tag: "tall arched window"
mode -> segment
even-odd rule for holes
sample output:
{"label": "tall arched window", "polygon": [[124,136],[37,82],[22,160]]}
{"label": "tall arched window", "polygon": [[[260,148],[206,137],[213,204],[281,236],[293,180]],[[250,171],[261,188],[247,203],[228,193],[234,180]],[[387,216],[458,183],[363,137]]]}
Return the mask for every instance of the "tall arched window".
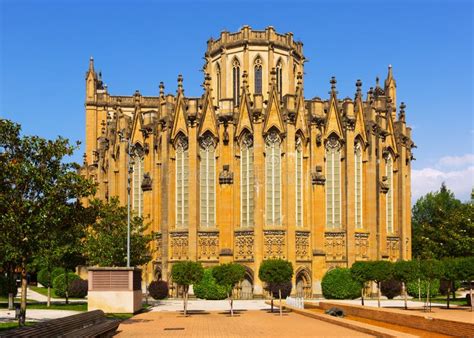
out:
{"label": "tall arched window", "polygon": [[254,166],[253,143],[252,137],[248,132],[242,137],[241,148],[241,164],[240,168],[241,184],[240,183],[241,191],[241,227],[252,227],[254,224],[254,174],[253,164]]}
{"label": "tall arched window", "polygon": [[296,141],[296,169],[295,167],[296,177],[295,187],[296,195],[296,226],[301,227],[303,226],[303,151],[302,138],[297,136]]}
{"label": "tall arched window", "polygon": [[240,64],[238,60],[234,58],[233,65],[233,100],[234,106],[238,106],[239,104],[240,96],[239,98],[240,78]]}
{"label": "tall arched window", "polygon": [[176,225],[180,228],[188,228],[188,218],[189,202],[188,189],[189,167],[189,162],[188,141],[184,136],[180,136],[177,141],[176,146],[176,219]]}
{"label": "tall arched window", "polygon": [[209,134],[200,141],[200,221],[201,227],[211,227],[215,226],[215,148],[214,140]]}
{"label": "tall arched window", "polygon": [[386,197],[386,219],[387,233],[392,234],[394,230],[393,227],[393,160],[391,154],[389,154],[386,160],[386,171],[387,183],[389,188]]}
{"label": "tall arched window", "polygon": [[331,136],[328,140],[326,146],[326,178],[327,176],[326,185],[326,225],[328,229],[333,229],[341,227],[341,161],[340,147],[341,148],[339,140],[335,136]]}
{"label": "tall arched window", "polygon": [[266,225],[281,225],[281,139],[277,132],[271,131],[265,139],[265,146],[266,156],[265,160],[266,172],[265,178],[266,184]]}
{"label": "tall arched window", "polygon": [[262,94],[262,61],[259,57],[255,60],[254,71],[254,80],[255,94]]}
{"label": "tall arched window", "polygon": [[133,167],[132,190],[132,208],[138,216],[142,217],[143,213],[143,191],[141,187],[142,182],[144,173],[144,161],[143,156],[137,155],[133,157]]}
{"label": "tall arched window", "polygon": [[221,98],[221,71],[220,66],[217,62],[216,67],[216,78],[217,100],[218,102]]}
{"label": "tall arched window", "polygon": [[282,100],[282,64],[281,60],[279,60],[276,67],[276,80],[278,92],[279,92],[280,100]]}
{"label": "tall arched window", "polygon": [[361,142],[357,142],[355,145],[354,161],[355,173],[355,229],[363,229],[363,204],[362,206],[363,200],[363,173],[362,150]]}

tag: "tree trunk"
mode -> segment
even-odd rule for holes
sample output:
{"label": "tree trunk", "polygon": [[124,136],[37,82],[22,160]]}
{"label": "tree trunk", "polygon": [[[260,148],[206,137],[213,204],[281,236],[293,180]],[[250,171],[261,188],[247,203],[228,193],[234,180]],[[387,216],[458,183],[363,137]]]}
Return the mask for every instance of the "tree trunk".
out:
{"label": "tree trunk", "polygon": [[447,309],[451,308],[450,307],[450,298],[451,286],[451,282],[450,280],[448,284],[447,297]]}
{"label": "tree trunk", "polygon": [[381,297],[381,283],[379,280],[378,285],[378,306],[380,309],[381,305],[380,299]]}
{"label": "tree trunk", "polygon": [[68,279],[68,273],[66,268],[65,271],[65,301],[66,305],[69,304],[68,290],[69,286]]}
{"label": "tree trunk", "polygon": [[271,301],[271,313],[273,313],[274,303],[274,299],[272,294],[271,298],[272,296]]}
{"label": "tree trunk", "polygon": [[429,305],[430,291],[430,281],[428,281],[427,284],[427,289],[426,304],[426,308],[429,313],[430,311]]}
{"label": "tree trunk", "polygon": [[473,301],[472,286],[472,282],[470,279],[469,283],[470,289],[470,297],[471,303],[470,301],[471,305],[471,313],[473,310]]}
{"label": "tree trunk", "polygon": [[280,311],[280,316],[282,316],[282,300],[281,293],[281,289],[279,289],[279,295]]}
{"label": "tree trunk", "polygon": [[418,289],[419,293],[418,291],[419,297],[418,296],[419,300],[420,302],[421,300],[421,282],[419,277],[418,280]]}
{"label": "tree trunk", "polygon": [[227,293],[230,304],[230,314],[232,318],[233,316],[233,301],[231,296],[232,295],[228,293],[228,295]]}
{"label": "tree trunk", "polygon": [[11,292],[9,292],[8,297],[8,308],[9,310],[13,310],[14,308],[14,300],[13,293]]}
{"label": "tree trunk", "polygon": [[51,287],[49,284],[47,292],[47,307],[50,307],[51,303]]}
{"label": "tree trunk", "polygon": [[183,294],[184,302],[184,315],[186,318],[187,314],[187,290],[185,286],[184,291],[184,296]]}
{"label": "tree trunk", "polygon": [[404,295],[404,305],[406,310],[408,309],[407,304],[407,290],[405,282],[402,282],[402,286]]}
{"label": "tree trunk", "polygon": [[27,295],[27,272],[26,265],[26,261],[25,257],[22,261],[21,280],[21,298],[20,311],[19,322],[19,326],[23,326],[25,325],[26,317]]}
{"label": "tree trunk", "polygon": [[364,284],[362,287],[361,292],[361,304],[362,306],[366,305],[364,303],[364,297],[365,283]]}

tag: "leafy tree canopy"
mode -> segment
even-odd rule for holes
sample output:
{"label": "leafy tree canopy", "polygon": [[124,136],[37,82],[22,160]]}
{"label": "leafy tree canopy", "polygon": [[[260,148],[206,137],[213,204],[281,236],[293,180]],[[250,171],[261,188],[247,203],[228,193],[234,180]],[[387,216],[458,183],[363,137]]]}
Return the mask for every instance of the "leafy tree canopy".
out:
{"label": "leafy tree canopy", "polygon": [[212,274],[218,284],[224,286],[230,294],[230,291],[234,288],[236,284],[243,280],[245,276],[245,269],[242,265],[234,263],[229,263],[227,264],[222,264],[217,266],[212,269]]}
{"label": "leafy tree canopy", "polygon": [[264,260],[260,266],[259,271],[259,278],[268,284],[282,284],[286,282],[291,281],[293,274],[293,268],[291,262],[285,260],[279,259],[271,259],[267,260]]}
{"label": "leafy tree canopy", "polygon": [[459,257],[474,256],[474,205],[467,203],[463,203],[454,197],[454,195],[443,182],[439,191],[433,193],[429,193],[419,199],[412,208],[412,240],[413,256],[424,259],[430,258],[439,259],[446,257]]}
{"label": "leafy tree canopy", "polygon": [[405,283],[410,281],[415,280],[419,277],[419,261],[398,261],[393,264],[393,277],[394,279]]}
{"label": "leafy tree canopy", "polygon": [[[94,216],[95,220],[90,226],[88,230],[83,244],[85,257],[90,265],[107,266],[126,266],[127,246],[127,208],[120,205],[117,197],[113,197],[109,202],[104,202],[96,199],[91,201],[91,209]],[[130,223],[131,232],[130,245],[130,262],[131,266],[135,266],[142,265],[150,261],[151,257],[150,249],[149,245],[155,234],[151,233],[147,233],[148,224],[144,224],[142,217],[132,216]]]}
{"label": "leafy tree canopy", "polygon": [[188,261],[176,262],[172,267],[171,273],[173,282],[186,287],[193,284],[198,283],[202,279],[204,272],[202,265],[198,262]]}
{"label": "leafy tree canopy", "polygon": [[367,277],[371,280],[376,282],[380,282],[388,280],[392,278],[393,266],[391,262],[387,261],[371,261],[373,262],[369,262],[369,266],[368,273]]}

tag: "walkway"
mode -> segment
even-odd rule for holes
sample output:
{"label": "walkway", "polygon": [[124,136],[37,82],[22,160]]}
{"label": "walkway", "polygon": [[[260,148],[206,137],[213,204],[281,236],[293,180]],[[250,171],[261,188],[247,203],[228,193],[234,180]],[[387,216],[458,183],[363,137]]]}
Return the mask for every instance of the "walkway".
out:
{"label": "walkway", "polygon": [[118,330],[118,337],[151,337],[155,336],[188,337],[319,337],[371,337],[365,334],[321,321],[302,316],[294,313],[285,313],[282,318],[276,313],[270,313],[265,310],[255,311],[240,311],[233,318],[226,312],[210,312],[194,310],[190,316],[184,317],[181,313],[161,312],[150,312],[140,314],[122,323]]}
{"label": "walkway", "polygon": [[[81,312],[76,311],[64,310],[57,310],[35,309],[27,309],[26,314],[26,321],[43,321],[53,319],[60,318],[76,314]],[[3,323],[15,321],[15,310],[0,309],[0,323]]]}

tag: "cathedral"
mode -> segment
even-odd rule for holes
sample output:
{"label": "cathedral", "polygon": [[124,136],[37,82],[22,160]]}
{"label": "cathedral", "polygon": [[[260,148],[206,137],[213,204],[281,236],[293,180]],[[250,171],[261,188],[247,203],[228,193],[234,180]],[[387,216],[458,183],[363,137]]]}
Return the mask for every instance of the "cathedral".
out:
{"label": "cathedral", "polygon": [[82,172],[98,184],[97,197],[106,200],[116,195],[125,206],[129,197],[133,214],[144,218],[156,235],[152,245],[153,259],[144,269],[144,278],[170,280],[171,265],[182,260],[200,261],[205,267],[233,261],[244,265],[247,271],[238,293],[242,299],[262,296],[264,286],[258,277],[259,266],[264,259],[279,258],[291,261],[294,267],[293,290],[296,296],[313,297],[321,295],[321,280],[327,270],[336,267],[349,267],[358,260],[403,260],[411,258],[411,168],[413,141],[405,120],[405,103],[397,105],[396,82],[390,65],[383,84],[378,81],[363,95],[361,80],[355,82],[354,97],[339,98],[335,78],[330,78],[329,98],[305,97],[303,43],[294,40],[292,33],[278,34],[272,26],[260,31],[244,26],[237,33],[221,32],[219,39],[209,39],[205,53],[203,93],[200,97],[186,96],[183,77],[178,75],[176,94],[168,93],[161,82],[157,96],[142,96],[138,90],[131,96],[111,95],[95,68],[92,57],[86,75],[86,150]]}

